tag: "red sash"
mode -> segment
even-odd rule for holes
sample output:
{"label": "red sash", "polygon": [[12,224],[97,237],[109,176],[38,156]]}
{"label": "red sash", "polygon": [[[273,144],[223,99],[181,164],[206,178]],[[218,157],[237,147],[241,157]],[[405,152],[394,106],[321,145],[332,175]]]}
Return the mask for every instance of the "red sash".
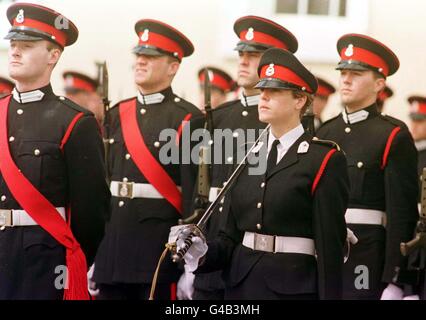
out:
{"label": "red sash", "polygon": [[87,265],[85,256],[80,247],[80,245],[74,237],[69,225],[63,219],[55,208],[31,183],[20,171],[14,162],[9,150],[8,137],[7,120],[8,108],[11,96],[0,100],[0,171],[12,195],[25,211],[47,232],[66,248],[66,255],[67,273],[66,282],[67,286],[64,290],[64,300],[89,300],[89,295],[87,289]]}
{"label": "red sash", "polygon": [[145,143],[143,136],[140,131],[137,120],[136,99],[133,99],[122,103],[119,106],[121,125],[124,140],[126,147],[130,154],[132,159],[140,171],[148,181],[169,203],[173,205],[180,214],[182,214],[182,197],[181,193],[174,182],[154,156],[151,153]]}

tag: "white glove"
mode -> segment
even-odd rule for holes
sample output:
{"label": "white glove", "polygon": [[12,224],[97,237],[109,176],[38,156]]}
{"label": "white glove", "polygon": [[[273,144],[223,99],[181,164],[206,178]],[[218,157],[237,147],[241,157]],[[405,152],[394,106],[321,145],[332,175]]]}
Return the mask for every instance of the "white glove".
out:
{"label": "white glove", "polygon": [[99,292],[99,290],[96,285],[96,284],[92,279],[95,267],[95,264],[93,264],[90,268],[87,274],[88,282],[88,290],[91,296],[94,297],[98,296]]}
{"label": "white glove", "polygon": [[358,238],[356,237],[354,233],[351,229],[347,228],[347,236],[346,240],[350,242],[350,243],[354,245],[358,242]]}
{"label": "white glove", "polygon": [[410,296],[406,296],[401,300],[420,300],[419,295],[411,295]]}
{"label": "white glove", "polygon": [[403,295],[404,293],[402,289],[397,286],[393,284],[388,284],[388,285],[384,290],[381,296],[381,299],[379,300],[401,300],[403,299]]}
{"label": "white glove", "polygon": [[187,266],[187,272],[194,272],[198,268],[199,260],[207,253],[208,247],[205,240],[203,235],[193,226],[188,226],[182,230],[179,234],[176,243],[178,251],[181,248],[185,247],[185,241],[194,230],[198,235],[192,236],[192,243],[188,250],[183,258]]}
{"label": "white glove", "polygon": [[193,292],[194,294],[194,289],[193,285],[195,276],[192,272],[188,272],[187,269],[188,269],[186,264],[185,267],[185,271],[181,276],[177,284],[177,298],[180,300],[192,300]]}

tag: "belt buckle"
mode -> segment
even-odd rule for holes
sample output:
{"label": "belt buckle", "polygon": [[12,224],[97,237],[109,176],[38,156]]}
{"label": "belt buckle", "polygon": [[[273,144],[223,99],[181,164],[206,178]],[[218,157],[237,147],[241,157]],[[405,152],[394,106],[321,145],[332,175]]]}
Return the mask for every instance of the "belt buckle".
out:
{"label": "belt buckle", "polygon": [[119,182],[118,185],[118,195],[121,197],[133,199],[133,182]]}
{"label": "belt buckle", "polygon": [[6,226],[7,227],[11,227],[13,226],[12,221],[12,210],[0,209],[0,230],[4,230]]}
{"label": "belt buckle", "polygon": [[263,235],[255,233],[254,236],[254,250],[264,251],[269,252],[274,252],[275,244],[275,237],[271,235]]}

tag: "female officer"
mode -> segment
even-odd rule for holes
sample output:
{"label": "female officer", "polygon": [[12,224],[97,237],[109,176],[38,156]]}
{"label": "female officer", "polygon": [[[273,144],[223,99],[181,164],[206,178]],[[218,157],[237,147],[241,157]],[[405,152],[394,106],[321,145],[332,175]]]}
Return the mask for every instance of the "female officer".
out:
{"label": "female officer", "polygon": [[[229,210],[227,225],[215,241],[205,244],[203,239],[195,237],[192,245],[184,258],[191,269],[196,269],[200,258],[204,256],[197,272],[207,272],[224,267],[224,279],[226,284],[225,299],[341,299],[343,248],[346,236],[346,229],[344,217],[348,199],[348,181],[345,157],[335,143],[314,138],[303,129],[300,120],[317,89],[316,79],[290,52],[275,48],[265,51],[258,69],[260,80],[256,87],[261,89],[261,99],[258,107],[260,120],[271,125],[268,133],[253,151],[257,151],[259,161],[255,166],[250,160],[230,192],[221,211]],[[191,228],[187,228],[178,238],[179,247]]]}

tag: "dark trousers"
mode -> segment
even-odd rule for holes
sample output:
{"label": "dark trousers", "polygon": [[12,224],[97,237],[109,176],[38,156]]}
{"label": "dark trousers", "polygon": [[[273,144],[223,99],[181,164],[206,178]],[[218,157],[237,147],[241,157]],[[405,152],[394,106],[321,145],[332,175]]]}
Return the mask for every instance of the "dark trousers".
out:
{"label": "dark trousers", "polygon": [[[151,284],[99,284],[99,294],[96,300],[148,300],[151,288]],[[161,283],[157,285],[155,292],[154,300],[175,300],[176,294],[176,287],[175,283]]]}

